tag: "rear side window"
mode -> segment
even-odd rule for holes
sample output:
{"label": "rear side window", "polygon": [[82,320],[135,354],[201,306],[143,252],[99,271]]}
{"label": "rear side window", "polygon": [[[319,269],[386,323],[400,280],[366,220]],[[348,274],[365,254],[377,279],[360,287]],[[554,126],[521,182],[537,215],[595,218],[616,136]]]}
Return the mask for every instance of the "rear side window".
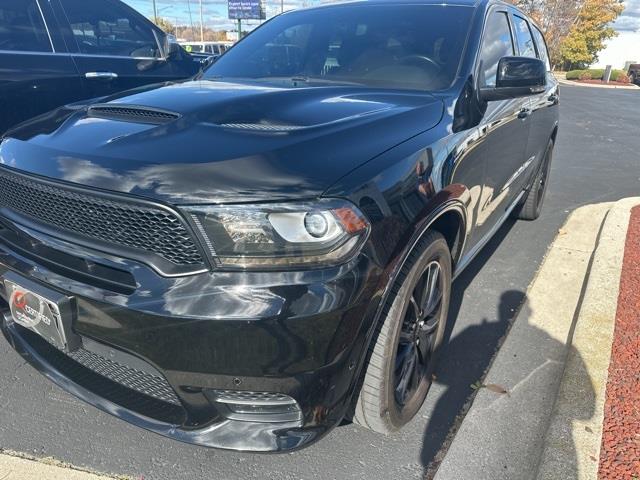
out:
{"label": "rear side window", "polygon": [[538,49],[539,57],[546,65],[548,71],[551,71],[551,67],[550,60],[546,43],[543,35],[539,29],[534,26],[532,30],[535,38]]}
{"label": "rear side window", "polygon": [[2,0],[0,3],[0,50],[11,51],[38,52],[51,52],[52,48],[40,10],[35,0]]}
{"label": "rear side window", "polygon": [[94,2],[88,2],[84,0],[61,0],[81,54],[133,57],[156,58],[160,56],[159,48],[151,26],[117,2],[108,1]]}
{"label": "rear side window", "polygon": [[480,87],[495,87],[499,62],[502,57],[514,56],[514,48],[507,14],[503,12],[493,12],[487,21],[481,51]]}
{"label": "rear side window", "polygon": [[533,38],[527,21],[521,17],[514,15],[514,23],[515,31],[520,53],[520,56],[525,57],[537,58]]}

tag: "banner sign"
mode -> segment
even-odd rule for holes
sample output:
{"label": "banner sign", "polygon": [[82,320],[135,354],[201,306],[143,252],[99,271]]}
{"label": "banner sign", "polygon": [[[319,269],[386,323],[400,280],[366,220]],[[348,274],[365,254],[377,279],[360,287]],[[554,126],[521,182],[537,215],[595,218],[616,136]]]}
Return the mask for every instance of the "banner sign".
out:
{"label": "banner sign", "polygon": [[228,5],[229,19],[240,20],[248,19],[261,20],[266,18],[264,9],[263,8],[261,0],[228,0]]}

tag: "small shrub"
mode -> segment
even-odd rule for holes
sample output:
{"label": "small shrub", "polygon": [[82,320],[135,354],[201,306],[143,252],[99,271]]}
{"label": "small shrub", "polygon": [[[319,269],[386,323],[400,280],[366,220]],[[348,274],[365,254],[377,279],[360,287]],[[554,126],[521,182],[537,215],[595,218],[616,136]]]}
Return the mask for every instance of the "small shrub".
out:
{"label": "small shrub", "polygon": [[[627,76],[625,71],[621,70],[613,70],[611,76],[611,81],[620,81],[621,76],[622,77],[626,77]],[[625,82],[623,83],[627,83],[629,82]]]}
{"label": "small shrub", "polygon": [[592,80],[593,78],[591,72],[587,71],[585,71],[581,73],[579,77],[579,80],[584,81]]}
{"label": "small shrub", "polygon": [[567,80],[577,80],[579,79],[581,74],[585,72],[585,70],[574,70],[566,73],[566,76]]}
{"label": "small shrub", "polygon": [[629,84],[630,82],[630,78],[626,73],[622,72],[617,77],[617,82],[625,84]]}

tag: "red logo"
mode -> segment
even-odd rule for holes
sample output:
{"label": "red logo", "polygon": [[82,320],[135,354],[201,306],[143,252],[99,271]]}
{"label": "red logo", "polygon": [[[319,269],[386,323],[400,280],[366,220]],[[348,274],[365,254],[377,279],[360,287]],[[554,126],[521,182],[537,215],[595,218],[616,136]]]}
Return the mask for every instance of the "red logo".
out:
{"label": "red logo", "polygon": [[19,309],[24,309],[27,303],[27,301],[23,292],[16,292],[14,296],[14,306]]}

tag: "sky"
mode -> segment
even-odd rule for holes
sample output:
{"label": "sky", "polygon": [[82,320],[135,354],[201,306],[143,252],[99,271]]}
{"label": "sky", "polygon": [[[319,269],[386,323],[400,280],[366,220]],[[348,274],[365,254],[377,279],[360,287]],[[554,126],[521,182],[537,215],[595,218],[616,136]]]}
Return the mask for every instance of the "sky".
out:
{"label": "sky", "polygon": [[[200,0],[155,0],[159,16],[164,17],[179,25],[190,25],[192,19],[194,26],[199,27],[200,23]],[[203,10],[203,17],[205,25],[216,30],[231,30],[235,28],[235,21],[228,20],[227,0],[202,0]],[[148,17],[153,17],[153,0],[122,0]],[[324,3],[331,0],[284,0],[284,9],[287,10]],[[263,0],[268,18],[281,12],[281,0]],[[243,21],[248,29],[259,24],[259,21]]]}
{"label": "sky", "polygon": [[[620,35],[609,42],[606,49],[600,54],[600,58],[596,65],[603,66],[610,64],[617,68],[622,68],[627,60],[640,62],[640,0],[626,0],[624,11],[614,25]],[[188,25],[192,22],[197,27],[200,21],[199,10],[200,0],[156,0],[158,15],[167,18],[173,23],[181,25]],[[227,0],[202,0],[204,22],[206,26],[219,30],[231,30],[235,28],[234,22],[228,19]],[[153,17],[153,0],[123,0],[127,3],[149,17]],[[284,10],[293,9],[327,2],[333,0],[284,0]],[[280,12],[281,8],[281,0],[263,0],[266,8],[266,13],[268,18]],[[249,29],[258,24],[258,21],[244,21],[245,26]]]}
{"label": "sky", "polygon": [[609,41],[605,50],[600,53],[599,60],[595,66],[603,67],[607,65],[611,65],[615,68],[622,68],[629,60],[640,64],[640,0],[626,0],[624,13],[619,17],[614,26],[619,33],[617,37]]}

